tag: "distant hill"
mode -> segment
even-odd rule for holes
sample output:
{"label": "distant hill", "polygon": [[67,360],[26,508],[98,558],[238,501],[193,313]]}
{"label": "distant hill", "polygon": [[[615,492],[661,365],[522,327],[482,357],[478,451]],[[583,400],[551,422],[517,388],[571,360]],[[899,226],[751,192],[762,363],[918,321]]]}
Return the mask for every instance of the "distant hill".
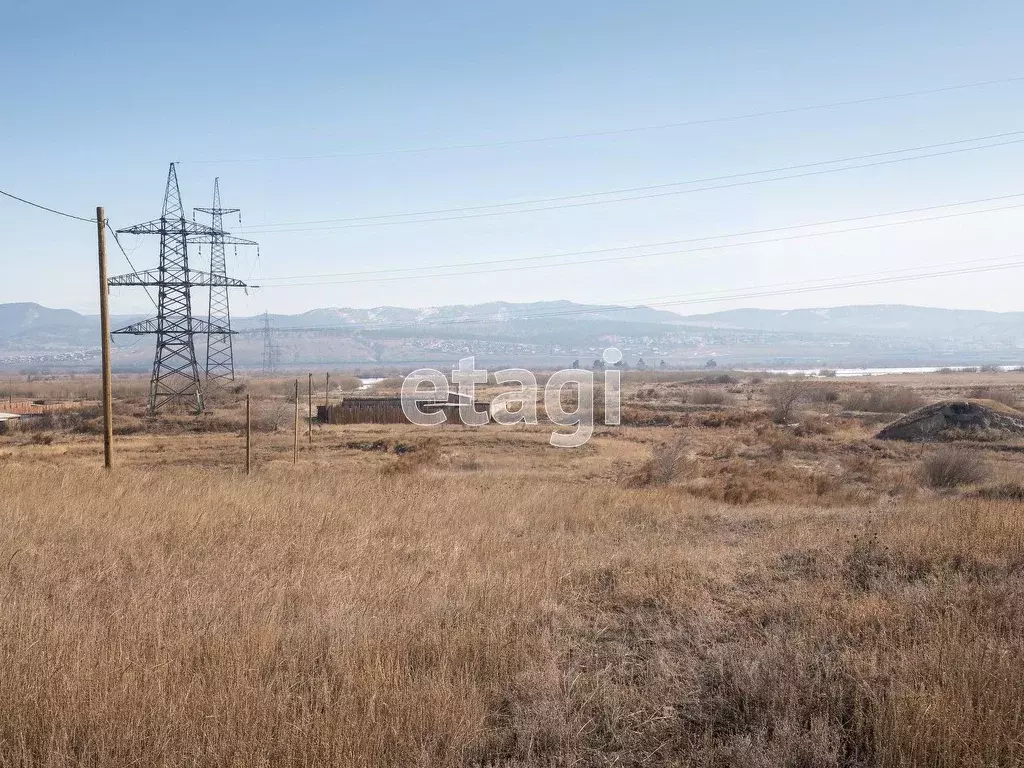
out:
{"label": "distant hill", "polygon": [[[364,309],[342,308],[320,308],[296,315],[269,315],[271,324],[278,328],[363,327],[402,326],[422,324],[430,326],[471,324],[478,325],[514,324],[556,316],[560,318],[582,318],[590,322],[673,324],[684,321],[677,313],[643,307],[626,307],[615,305],[582,305],[567,301],[546,302],[522,303],[496,302],[473,305],[455,305],[415,309],[387,306]],[[241,327],[262,327],[263,317],[240,319]]]}
{"label": "distant hill", "polygon": [[47,308],[34,303],[9,303],[0,305],[0,339],[7,339],[25,334],[46,333],[66,333],[75,334],[86,328],[98,327],[98,321],[86,317],[70,310]]}
{"label": "distant hill", "polygon": [[[945,365],[1024,362],[1024,312],[1002,313],[892,305],[877,305],[791,310],[740,309],[686,316],[661,309],[553,301],[529,303],[498,302],[417,309],[387,306],[371,308],[321,308],[294,315],[269,315],[281,368],[332,365],[399,367],[452,360],[471,355],[490,364],[561,365],[577,359],[587,365],[608,346],[618,346],[633,363],[642,357],[647,365],[698,366],[711,357],[726,365],[764,365],[770,367],[831,367],[865,365]],[[98,353],[98,317],[29,303],[0,304],[0,366],[27,368],[51,366],[95,367]],[[234,318],[236,361],[240,367],[261,365],[263,316]],[[152,362],[152,339],[115,337],[115,363],[123,369],[146,369]],[[115,328],[140,318],[122,315],[111,319]]]}
{"label": "distant hill", "polygon": [[807,333],[840,334],[879,334],[923,337],[1004,334],[1024,335],[1024,312],[999,313],[979,310],[958,310],[899,305],[866,305],[815,309],[782,310],[740,309],[683,317],[681,321],[693,326]]}

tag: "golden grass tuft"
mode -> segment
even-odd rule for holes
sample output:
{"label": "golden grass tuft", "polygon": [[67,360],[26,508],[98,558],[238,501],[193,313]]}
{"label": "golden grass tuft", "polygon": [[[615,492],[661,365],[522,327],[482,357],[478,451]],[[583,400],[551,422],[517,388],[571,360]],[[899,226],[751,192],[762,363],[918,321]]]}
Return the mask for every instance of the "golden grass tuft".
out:
{"label": "golden grass tuft", "polygon": [[[293,467],[290,427],[257,432],[254,475],[244,476],[237,406],[230,401],[199,421],[180,414],[146,422],[148,432],[119,438],[116,471],[99,470],[97,439],[70,424],[0,438],[0,765],[37,766],[673,766],[956,767],[1024,764],[1024,532],[1018,451],[976,446],[991,474],[988,484],[932,490],[922,486],[921,463],[933,454],[919,446],[873,442],[870,429],[834,415],[776,427],[759,392],[757,403],[709,412],[675,412],[680,426],[601,427],[584,450],[559,451],[547,446],[549,427],[445,427],[429,433],[396,424],[318,428]],[[295,413],[285,391],[264,404],[269,425],[276,406]],[[644,408],[655,414],[669,383],[658,382]],[[119,402],[119,419],[141,418],[129,406]]]}

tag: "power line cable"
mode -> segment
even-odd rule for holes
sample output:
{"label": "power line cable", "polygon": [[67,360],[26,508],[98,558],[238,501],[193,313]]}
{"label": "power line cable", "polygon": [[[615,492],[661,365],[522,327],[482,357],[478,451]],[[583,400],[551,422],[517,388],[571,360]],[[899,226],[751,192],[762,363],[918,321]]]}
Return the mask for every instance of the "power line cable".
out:
{"label": "power line cable", "polygon": [[425,216],[490,209],[505,207],[530,205],[648,191],[701,183],[721,181],[770,174],[877,158],[897,154],[922,151],[1023,135],[1024,131],[1007,132],[866,154],[785,166],[680,181],[594,192],[532,199],[528,200],[406,212],[366,216],[254,225],[254,228],[272,228],[313,224],[323,224],[378,220],[401,217]]}
{"label": "power line cable", "polygon": [[[953,213],[894,222],[886,222],[823,232],[817,232],[731,243],[722,243],[691,248],[607,257],[549,264],[520,265],[500,268],[437,273],[372,277],[332,281],[319,280],[306,282],[263,283],[264,288],[286,288],[429,279],[574,266],[713,251],[752,245],[757,245],[865,231],[894,226],[899,226],[1023,208],[1024,203],[1019,204]],[[796,225],[732,234],[694,238],[644,246],[626,246],[619,248],[594,250],[590,253],[612,252],[629,248],[659,247],[659,245],[706,241],[829,225],[914,212],[918,212],[993,200],[1020,198],[1024,193],[1012,195],[901,211],[885,214],[877,214],[815,223]],[[275,278],[281,280],[310,279],[316,275]],[[558,257],[556,256],[524,257],[522,261]],[[497,260],[491,263],[498,263],[518,260]]]}
{"label": "power line cable", "polygon": [[1006,263],[901,276],[860,280],[814,286],[787,288],[776,290],[762,290],[746,293],[739,293],[723,296],[704,298],[694,298],[680,301],[675,299],[649,304],[653,307],[678,306],[752,298],[759,298],[825,290],[834,290],[855,287],[915,281],[940,277],[957,276],[991,272],[1024,267],[1024,259]]}
{"label": "power line cable", "polygon": [[[917,272],[918,267],[805,281],[792,281],[732,291],[726,291],[680,294],[649,299],[634,299],[615,305],[519,315],[496,315],[471,318],[437,319],[414,322],[372,325],[318,326],[280,329],[289,332],[338,331],[374,331],[437,326],[442,326],[545,319],[631,310],[647,307],[678,306],[772,296],[902,282],[989,272],[1024,267],[1024,259],[994,265],[989,262],[1007,258],[1020,259],[1019,254],[1007,257],[991,257],[925,267],[931,272]],[[941,265],[947,269],[935,269]]]}
{"label": "power line cable", "polygon": [[[138,271],[134,266],[128,254],[121,243],[116,232],[111,226],[108,219],[107,221],[103,222],[111,234],[115,242],[118,246],[132,271],[133,273]],[[147,286],[143,286],[147,296],[155,308],[159,309],[158,302],[154,299]]]}
{"label": "power line cable", "polygon": [[582,256],[621,251],[660,247],[712,240],[773,233],[787,230],[848,223],[867,219],[926,212],[934,210],[1013,199],[1024,196],[1023,192],[899,210],[837,219],[715,235],[648,243],[533,256],[507,258],[482,261],[478,260],[410,267],[338,272],[264,277],[265,281],[276,281],[330,277],[358,277],[368,275],[430,271],[441,269],[457,268],[563,258],[571,256]]}
{"label": "power line cable", "polygon": [[1011,77],[942,86],[927,89],[822,103],[751,112],[735,115],[721,116],[615,129],[473,143],[456,143],[443,145],[366,151],[268,157],[185,160],[195,164],[248,163],[351,158],[453,151],[459,150],[495,148],[569,140],[605,137],[722,123],[734,122],[743,120],[815,111],[972,89],[989,86],[1024,82],[1024,76]]}
{"label": "power line cable", "polygon": [[48,212],[71,219],[85,222],[95,224],[96,220],[95,217],[91,218],[82,217],[61,211],[26,199],[0,189],[0,194],[38,209]]}
{"label": "power line cable", "polygon": [[[811,171],[760,179],[749,179],[686,189],[678,189],[604,200],[578,200],[584,198],[630,193],[630,189],[615,190],[552,198],[539,198],[528,201],[503,203],[447,209],[438,209],[436,213],[467,211],[458,215],[446,216],[434,216],[429,212],[413,212],[310,222],[294,222],[262,225],[261,233],[287,233],[412,224],[470,219],[608,204],[686,194],[809,177],[858,169],[869,168],[1023,143],[1024,137],[992,143],[845,166],[838,168],[820,168]],[[944,147],[1008,136],[1022,136],[1024,130],[909,148],[835,160],[830,160],[780,168],[633,188],[633,190],[656,189],[746,177],[821,166],[939,147]],[[509,210],[482,210],[499,206],[536,206]],[[323,226],[304,227],[305,224],[329,223],[333,221],[350,222]],[[428,216],[394,221],[380,220],[402,216]],[[578,202],[545,205],[541,203],[575,200]]]}

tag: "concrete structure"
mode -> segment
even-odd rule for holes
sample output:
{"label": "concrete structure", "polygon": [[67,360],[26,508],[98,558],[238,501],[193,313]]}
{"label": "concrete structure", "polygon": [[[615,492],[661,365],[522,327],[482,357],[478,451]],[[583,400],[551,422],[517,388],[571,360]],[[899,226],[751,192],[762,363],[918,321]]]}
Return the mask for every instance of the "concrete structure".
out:
{"label": "concrete structure", "polygon": [[886,427],[878,433],[877,438],[919,442],[927,442],[954,439],[982,439],[989,440],[1024,436],[1024,413],[997,402],[983,399],[942,401],[920,408],[904,416]]}
{"label": "concrete structure", "polygon": [[[373,423],[377,424],[398,423],[409,423],[402,409],[401,398],[397,396],[367,397],[350,396],[345,398],[339,403],[328,406],[321,405],[317,407],[317,422],[327,424]],[[460,423],[458,411],[462,402],[467,400],[452,392],[446,401],[420,401],[419,408],[426,413],[446,411],[448,416],[445,423],[450,424]],[[490,410],[488,404],[477,401],[472,401],[478,411]]]}

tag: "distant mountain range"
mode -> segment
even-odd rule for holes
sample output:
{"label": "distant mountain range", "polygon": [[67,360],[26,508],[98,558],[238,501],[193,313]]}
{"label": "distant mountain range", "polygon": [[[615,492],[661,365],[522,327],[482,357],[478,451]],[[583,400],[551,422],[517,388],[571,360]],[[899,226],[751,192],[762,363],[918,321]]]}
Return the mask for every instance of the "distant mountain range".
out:
{"label": "distant mountain range", "polygon": [[[415,309],[396,307],[315,309],[296,315],[268,315],[278,368],[328,365],[401,368],[424,363],[448,362],[470,354],[492,365],[499,363],[562,365],[577,359],[587,363],[607,346],[619,346],[630,360],[643,357],[647,363],[694,367],[713,357],[723,365],[816,366],[1024,363],[1024,312],[1000,313],[976,310],[955,310],[897,305],[874,305],[792,310],[739,309],[700,315],[683,315],[661,309],[557,302],[495,303]],[[8,368],[95,367],[98,354],[99,317],[27,303],[0,304],[0,365]],[[244,368],[262,364],[264,316],[235,318],[237,364]],[[146,337],[115,337],[115,364],[122,369],[145,369],[152,360],[152,342]],[[141,319],[137,315],[112,317],[114,328]]]}
{"label": "distant mountain range", "polygon": [[1020,336],[1024,333],[1024,312],[999,313],[980,310],[941,309],[901,305],[863,305],[820,309],[776,310],[740,309],[681,318],[688,325],[719,328],[739,328],[786,332],[832,334],[872,334],[929,338],[937,336],[947,336],[964,338],[983,337],[1005,334]]}

